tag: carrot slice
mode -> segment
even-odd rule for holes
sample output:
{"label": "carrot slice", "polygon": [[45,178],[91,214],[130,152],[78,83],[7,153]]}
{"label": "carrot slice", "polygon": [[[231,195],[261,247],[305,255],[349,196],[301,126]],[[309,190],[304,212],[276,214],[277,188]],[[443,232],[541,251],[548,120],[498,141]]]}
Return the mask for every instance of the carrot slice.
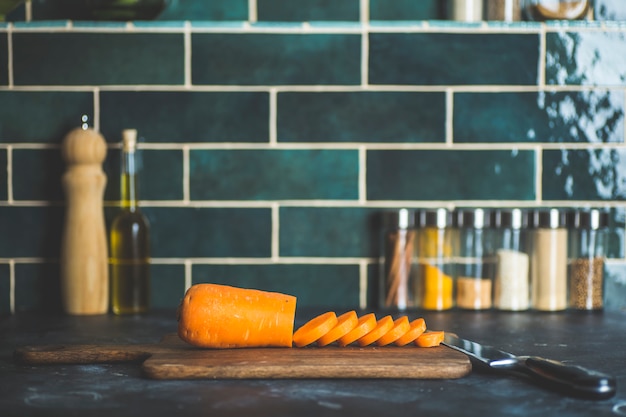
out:
{"label": "carrot slice", "polygon": [[409,321],[407,316],[402,316],[395,320],[393,328],[375,342],[379,346],[384,346],[390,344],[394,342],[410,330],[410,326]]}
{"label": "carrot slice", "polygon": [[352,343],[358,339],[365,335],[374,329],[377,325],[377,321],[374,313],[370,313],[360,317],[357,324],[355,328],[345,335],[340,338],[338,342],[339,346],[344,347]]}
{"label": "carrot slice", "polygon": [[416,345],[420,347],[432,347],[439,346],[442,341],[443,341],[444,337],[444,331],[429,331],[431,332],[426,332],[419,336],[415,341]]}
{"label": "carrot slice", "polygon": [[370,332],[358,339],[357,342],[361,347],[369,345],[377,340],[394,327],[394,322],[392,317],[388,315],[384,317],[377,321],[376,327]]}
{"label": "carrot slice", "polygon": [[320,338],[317,342],[318,346],[322,347],[330,344],[336,341],[341,337],[345,335],[351,331],[358,323],[358,317],[356,311],[348,311],[337,318],[337,324],[327,333]]}
{"label": "carrot slice", "polygon": [[209,348],[233,348],[273,346],[278,347],[291,347],[296,304],[296,297],[284,294],[207,283],[194,285],[188,289],[178,309],[178,334],[181,339],[194,346]]}
{"label": "carrot slice", "polygon": [[302,347],[310,344],[316,341],[331,330],[336,325],[338,321],[336,314],[331,311],[320,315],[307,322],[293,334],[293,342],[295,346]]}
{"label": "carrot slice", "polygon": [[410,330],[394,342],[395,345],[400,346],[404,346],[410,343],[415,341],[419,336],[423,334],[426,329],[425,319],[421,318],[417,318],[410,323]]}

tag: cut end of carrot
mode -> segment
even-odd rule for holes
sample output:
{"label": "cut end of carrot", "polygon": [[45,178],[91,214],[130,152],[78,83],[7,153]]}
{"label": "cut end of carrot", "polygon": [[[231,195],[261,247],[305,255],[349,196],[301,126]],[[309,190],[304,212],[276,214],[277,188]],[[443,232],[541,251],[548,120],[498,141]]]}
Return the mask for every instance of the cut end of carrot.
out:
{"label": "cut end of carrot", "polygon": [[307,322],[294,333],[292,338],[293,344],[297,347],[303,347],[315,342],[335,327],[338,321],[336,313],[332,312],[327,312],[320,315]]}
{"label": "cut end of carrot", "polygon": [[422,334],[415,340],[415,344],[420,347],[434,347],[439,346],[444,339],[444,331],[430,331]]}

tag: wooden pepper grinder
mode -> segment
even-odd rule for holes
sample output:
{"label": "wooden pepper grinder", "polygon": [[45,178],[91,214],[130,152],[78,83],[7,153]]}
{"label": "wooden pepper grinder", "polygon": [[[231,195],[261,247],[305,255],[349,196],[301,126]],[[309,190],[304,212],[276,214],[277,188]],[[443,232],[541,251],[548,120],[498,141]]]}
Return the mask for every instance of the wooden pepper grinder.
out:
{"label": "wooden pepper grinder", "polygon": [[108,256],[106,230],[103,211],[103,195],[107,179],[101,166],[106,156],[106,143],[102,135],[84,126],[73,130],[64,138],[62,145],[62,155],[67,165],[67,169],[61,181],[66,195],[66,215],[61,245],[60,266],[63,307],[66,313],[74,315],[84,315],[103,314],[108,311],[109,291]]}

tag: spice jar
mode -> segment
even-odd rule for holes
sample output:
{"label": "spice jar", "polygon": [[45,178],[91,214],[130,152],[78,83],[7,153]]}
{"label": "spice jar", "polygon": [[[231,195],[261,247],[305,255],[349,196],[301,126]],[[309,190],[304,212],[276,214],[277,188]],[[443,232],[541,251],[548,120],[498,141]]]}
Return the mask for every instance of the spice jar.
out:
{"label": "spice jar", "polygon": [[494,282],[493,304],[496,309],[511,311],[521,311],[529,309],[529,267],[530,263],[528,234],[529,218],[529,212],[518,209],[499,209],[492,212],[492,223],[494,230],[494,238],[496,250],[496,268]]}
{"label": "spice jar", "polygon": [[557,209],[534,211],[533,216],[531,271],[531,308],[542,311],[556,311],[565,310],[568,304],[567,283],[567,252],[568,238],[565,214]]}
{"label": "spice jar", "polygon": [[459,243],[459,251],[456,260],[456,306],[463,309],[482,310],[492,308],[492,287],[496,261],[494,251],[493,232],[490,213],[478,207],[477,209],[464,209],[456,212],[454,218],[454,226],[458,229]]}
{"label": "spice jar", "polygon": [[591,8],[590,6],[591,0],[522,0],[522,8],[524,16],[526,20],[535,21],[560,20],[581,20],[586,18],[590,12]]}
{"label": "spice jar", "polygon": [[415,244],[415,212],[404,208],[399,210],[382,213],[382,237],[383,259],[380,263],[381,269],[379,296],[379,306],[387,308],[393,308],[401,310],[415,306],[415,301],[412,289],[415,285],[415,270],[413,266],[413,256]]}
{"label": "spice jar", "polygon": [[603,308],[603,290],[605,253],[608,242],[608,213],[595,209],[583,211],[571,211],[568,215],[569,238],[568,253],[569,299],[569,307],[576,310],[599,310]]}
{"label": "spice jar", "polygon": [[417,234],[416,255],[418,264],[417,273],[417,285],[415,289],[415,297],[418,307],[429,310],[447,310],[454,307],[454,287],[453,283],[454,269],[453,257],[457,251],[458,243],[458,238],[453,228],[452,213],[445,208],[418,211],[416,223],[417,227]]}

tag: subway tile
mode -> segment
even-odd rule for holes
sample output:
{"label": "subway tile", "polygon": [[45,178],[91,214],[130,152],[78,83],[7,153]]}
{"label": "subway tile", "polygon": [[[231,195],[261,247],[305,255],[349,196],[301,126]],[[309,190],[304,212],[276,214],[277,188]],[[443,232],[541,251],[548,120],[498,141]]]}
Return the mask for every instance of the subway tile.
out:
{"label": "subway tile", "polygon": [[0,230],[2,230],[2,237],[0,241],[0,258],[26,257],[31,258],[58,258],[64,215],[64,208],[57,206],[34,207],[12,206],[0,206]]}
{"label": "subway tile", "polygon": [[564,31],[546,33],[546,83],[554,85],[626,86],[626,38],[622,31],[581,31],[574,32]]}
{"label": "subway tile", "polygon": [[622,21],[626,20],[626,5],[623,1],[619,0],[594,0],[593,4],[594,10],[594,18],[597,20],[603,20]]}
{"label": "subway tile", "polygon": [[5,263],[0,263],[0,317],[7,315],[11,313],[11,294],[10,269],[10,265]]}
{"label": "subway tile", "polygon": [[6,33],[0,33],[0,85],[9,85],[8,70],[9,67],[8,62],[8,42]]}
{"label": "subway tile", "polygon": [[316,85],[320,84],[337,85],[355,85],[360,83],[361,39],[359,35],[344,34],[226,34],[196,33],[191,35],[193,52],[191,67],[193,84],[200,85],[208,84],[243,85]]}
{"label": "subway tile", "polygon": [[4,200],[8,200],[8,154],[6,149],[0,149],[0,201]]}
{"label": "subway tile", "polygon": [[63,160],[59,149],[14,149],[12,153],[13,161],[12,160],[13,174],[12,178],[13,188],[13,196],[16,201],[23,200],[53,201],[58,202],[64,200],[64,193],[62,187],[62,176],[66,170],[66,166]]}
{"label": "subway tile", "polygon": [[279,142],[443,142],[445,138],[445,93],[432,92],[298,92],[296,93],[279,93],[277,97],[277,134]]}
{"label": "subway tile", "polygon": [[93,121],[94,107],[93,92],[43,91],[0,91],[0,139],[0,143],[23,143],[27,142],[46,143],[60,143],[65,135],[71,130],[79,126],[83,115],[87,116],[89,121]]}
{"label": "subway tile", "polygon": [[[137,197],[141,200],[183,200],[183,152],[179,150],[156,150],[139,148],[135,154],[135,160],[137,172]],[[121,197],[120,193],[121,153],[120,149],[109,150],[105,166],[105,171],[107,175],[107,185],[104,199],[111,201],[118,201]]]}
{"label": "subway tile", "polygon": [[396,0],[392,1],[384,0],[369,0],[369,14],[371,20],[397,20],[401,21],[420,20],[432,20],[442,18],[441,0],[423,0],[419,1],[411,0]]}
{"label": "subway tile", "polygon": [[271,214],[270,209],[260,208],[205,208],[183,207],[144,207],[143,211],[147,216],[151,226],[151,251],[153,257],[177,257],[181,258],[194,257],[269,257],[271,253]]}
{"label": "subway tile", "polygon": [[17,263],[15,266],[15,312],[36,310],[48,312],[58,312],[62,311],[59,265],[58,263],[50,262],[30,264]]}
{"label": "subway tile", "polygon": [[279,255],[286,257],[376,257],[378,250],[378,232],[377,209],[367,208],[341,207],[281,207],[279,211]]}
{"label": "subway tile", "polygon": [[174,309],[178,307],[185,293],[185,267],[181,264],[156,264],[152,263],[150,268],[151,276],[151,309]]}
{"label": "subway tile", "polygon": [[411,151],[403,150],[381,151],[374,150],[367,153],[367,200],[533,200],[535,196],[534,182],[535,178],[535,155],[533,151],[521,150],[427,150]]}
{"label": "subway tile", "polygon": [[354,150],[286,150],[191,150],[190,155],[190,199],[195,200],[272,200],[295,199],[350,199],[354,200],[358,198],[358,152]]}
{"label": "subway tile", "polygon": [[301,0],[297,2],[289,0],[257,0],[257,17],[259,21],[357,21],[360,17],[360,13],[359,0]]}
{"label": "subway tile", "polygon": [[325,307],[330,308],[334,307],[355,308],[359,307],[359,265],[284,264],[242,264],[212,265],[194,265],[192,270],[193,284],[202,283],[212,283],[286,293],[297,297],[297,307]]}
{"label": "subway tile", "polygon": [[626,200],[626,148],[602,148],[570,149],[548,149],[543,151],[542,182],[543,200],[559,200],[622,201]]}
{"label": "subway tile", "polygon": [[122,130],[126,128],[136,128],[146,142],[267,142],[269,138],[269,94],[264,92],[176,92],[141,91],[137,92],[100,92],[101,130],[108,141],[118,141]]}
{"label": "subway tile", "polygon": [[459,93],[454,94],[453,141],[459,143],[491,142],[587,142],[591,143],[624,141],[624,91],[614,90],[592,89],[583,91],[563,92],[548,91],[528,92]]}
{"label": "subway tile", "polygon": [[130,84],[151,85],[182,85],[184,81],[184,42],[183,35],[178,33],[101,33],[53,32],[49,33],[29,32],[16,32],[12,34],[13,44],[14,85],[126,85]]}
{"label": "subway tile", "polygon": [[405,85],[489,85],[535,85],[538,81],[539,36],[535,34],[500,34],[496,36],[488,34],[466,33],[370,33],[369,38],[369,83],[374,84]]}

